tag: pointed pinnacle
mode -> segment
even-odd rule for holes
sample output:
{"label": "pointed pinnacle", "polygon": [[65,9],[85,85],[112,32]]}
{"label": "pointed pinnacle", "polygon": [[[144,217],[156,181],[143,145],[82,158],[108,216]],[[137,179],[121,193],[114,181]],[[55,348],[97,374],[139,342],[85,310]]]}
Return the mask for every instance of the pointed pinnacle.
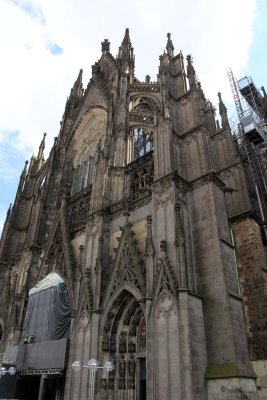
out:
{"label": "pointed pinnacle", "polygon": [[218,92],[219,104],[219,112],[220,114],[225,113],[226,113],[227,109],[222,99],[222,97],[221,92]]}
{"label": "pointed pinnacle", "polygon": [[38,158],[41,158],[42,157],[45,146],[45,138],[47,134],[45,132],[43,135],[43,138],[41,142],[39,147]]}
{"label": "pointed pinnacle", "polygon": [[24,167],[23,172],[26,172],[27,168],[27,166],[29,162],[30,161],[26,160],[25,163]]}
{"label": "pointed pinnacle", "polygon": [[82,84],[82,81],[83,69],[80,69],[77,79],[74,84],[74,86],[76,86]]}
{"label": "pointed pinnacle", "polygon": [[83,69],[80,69],[77,81],[81,81],[82,79]]}
{"label": "pointed pinnacle", "polygon": [[188,54],[186,57],[188,64],[188,65],[192,65],[192,58],[191,54]]}
{"label": "pointed pinnacle", "polygon": [[123,43],[130,43],[129,28],[126,28],[125,30],[125,34],[123,39]]}
{"label": "pointed pinnacle", "polygon": [[10,203],[7,213],[7,217],[9,217],[11,213],[12,207],[12,203]]}
{"label": "pointed pinnacle", "polygon": [[167,33],[167,38],[168,38],[166,47],[167,53],[169,57],[173,57],[175,55],[173,54],[174,48],[173,43],[171,39],[171,33]]}

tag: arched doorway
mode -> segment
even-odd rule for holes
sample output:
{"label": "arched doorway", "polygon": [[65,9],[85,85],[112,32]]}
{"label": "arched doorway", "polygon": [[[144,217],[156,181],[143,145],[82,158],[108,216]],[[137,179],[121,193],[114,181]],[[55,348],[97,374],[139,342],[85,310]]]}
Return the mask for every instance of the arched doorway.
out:
{"label": "arched doorway", "polygon": [[115,370],[108,374],[103,371],[100,383],[102,399],[108,400],[115,399],[131,399],[146,400],[146,325],[143,304],[138,301],[132,293],[123,289],[111,306],[105,318],[103,326],[102,341],[101,348],[104,362],[110,360],[114,362],[115,366]]}

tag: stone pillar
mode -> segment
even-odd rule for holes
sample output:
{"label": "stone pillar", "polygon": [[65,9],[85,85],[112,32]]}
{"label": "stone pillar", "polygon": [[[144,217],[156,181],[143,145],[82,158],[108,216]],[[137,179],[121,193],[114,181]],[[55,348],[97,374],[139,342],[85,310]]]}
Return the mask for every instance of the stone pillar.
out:
{"label": "stone pillar", "polygon": [[46,382],[47,378],[48,377],[44,374],[41,375],[40,384],[38,398],[38,400],[44,400],[45,398]]}

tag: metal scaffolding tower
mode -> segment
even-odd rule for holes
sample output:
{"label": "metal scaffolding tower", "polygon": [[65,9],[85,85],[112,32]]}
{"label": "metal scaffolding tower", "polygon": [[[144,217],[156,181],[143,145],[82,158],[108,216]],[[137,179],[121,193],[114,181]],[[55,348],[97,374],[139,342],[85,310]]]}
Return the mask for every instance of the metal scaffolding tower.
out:
{"label": "metal scaffolding tower", "polygon": [[249,105],[256,115],[259,120],[259,121],[264,118],[263,103],[263,97],[259,91],[256,87],[251,77],[245,76],[237,81],[237,84],[240,92],[243,97]]}
{"label": "metal scaffolding tower", "polygon": [[266,159],[262,160],[262,154],[267,148],[267,138],[266,125],[264,119],[263,97],[255,85],[251,77],[246,76],[238,80],[236,80],[230,67],[227,72],[239,121],[237,140],[237,145],[240,150],[240,154],[244,155],[248,162],[252,178],[254,189],[252,196],[257,201],[258,207],[258,216],[264,226],[265,235],[267,240],[267,227],[266,223],[267,217],[267,206],[266,202],[267,194],[267,183],[265,174],[263,171],[263,160],[266,165]]}
{"label": "metal scaffolding tower", "polygon": [[236,108],[237,113],[239,118],[240,121],[244,115],[244,113],[241,101],[238,90],[236,81],[235,79],[231,68],[228,68],[227,71],[228,76],[232,92]]}

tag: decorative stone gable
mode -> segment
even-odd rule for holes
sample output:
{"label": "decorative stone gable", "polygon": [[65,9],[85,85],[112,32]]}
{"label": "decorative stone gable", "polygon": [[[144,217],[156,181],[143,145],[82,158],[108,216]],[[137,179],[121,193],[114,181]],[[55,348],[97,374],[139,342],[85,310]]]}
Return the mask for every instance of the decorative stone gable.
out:
{"label": "decorative stone gable", "polygon": [[121,285],[125,284],[129,284],[133,286],[138,288],[143,295],[145,295],[145,275],[143,266],[144,262],[141,256],[141,253],[137,245],[137,241],[135,238],[135,234],[133,230],[131,230],[132,224],[127,221],[125,225],[119,228],[122,230],[122,234],[119,240],[119,243],[115,258],[113,270],[108,291],[111,296]]}

